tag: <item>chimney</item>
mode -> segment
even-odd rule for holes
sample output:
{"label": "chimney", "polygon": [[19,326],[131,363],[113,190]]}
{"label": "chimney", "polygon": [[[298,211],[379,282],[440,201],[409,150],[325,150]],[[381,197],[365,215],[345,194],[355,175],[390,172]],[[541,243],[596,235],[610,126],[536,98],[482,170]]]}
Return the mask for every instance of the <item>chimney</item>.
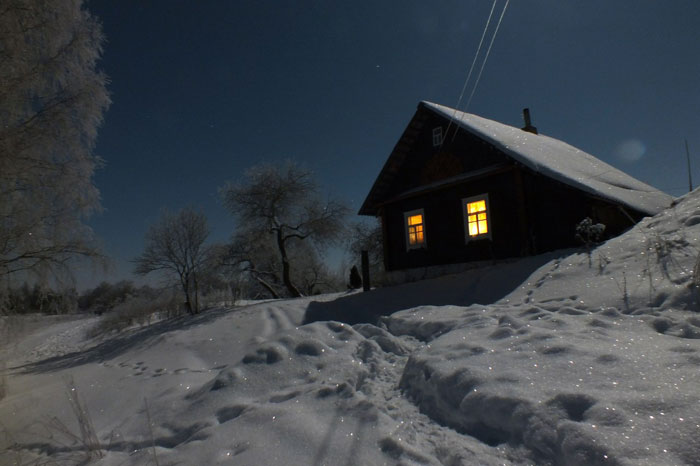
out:
{"label": "chimney", "polygon": [[532,127],[529,108],[524,108],[523,111],[523,115],[525,126],[521,129],[524,131],[529,132],[533,134],[538,134],[537,128],[533,126]]}

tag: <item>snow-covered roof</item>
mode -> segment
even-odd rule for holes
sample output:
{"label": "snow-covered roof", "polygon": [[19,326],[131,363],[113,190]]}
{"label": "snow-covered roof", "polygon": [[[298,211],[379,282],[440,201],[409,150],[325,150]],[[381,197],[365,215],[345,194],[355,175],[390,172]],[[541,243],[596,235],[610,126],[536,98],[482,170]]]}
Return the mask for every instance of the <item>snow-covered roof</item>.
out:
{"label": "snow-covered roof", "polygon": [[585,152],[564,142],[547,136],[534,134],[491,120],[434,103],[423,101],[422,105],[451,120],[461,128],[487,141],[521,164],[543,175],[599,197],[620,203],[645,214],[653,215],[669,207],[673,199],[670,195],[640,181]]}

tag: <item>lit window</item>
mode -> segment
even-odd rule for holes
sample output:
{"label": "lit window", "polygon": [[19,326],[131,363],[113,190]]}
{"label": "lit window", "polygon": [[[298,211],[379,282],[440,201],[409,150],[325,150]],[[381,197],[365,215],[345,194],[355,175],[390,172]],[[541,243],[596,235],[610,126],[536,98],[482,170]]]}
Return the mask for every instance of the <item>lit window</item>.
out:
{"label": "lit window", "polygon": [[443,141],[443,136],[442,127],[438,127],[434,128],[432,132],[432,136],[433,146],[437,147],[441,145]]}
{"label": "lit window", "polygon": [[488,195],[482,195],[462,200],[465,223],[466,242],[475,239],[490,238],[489,220],[490,216],[488,209]]}
{"label": "lit window", "polygon": [[425,247],[425,237],[424,214],[423,209],[413,211],[404,213],[405,219],[407,244],[407,249],[411,249]]}
{"label": "lit window", "polygon": [[423,243],[424,239],[423,226],[423,222],[422,215],[419,214],[408,217],[408,224],[409,244],[412,245]]}

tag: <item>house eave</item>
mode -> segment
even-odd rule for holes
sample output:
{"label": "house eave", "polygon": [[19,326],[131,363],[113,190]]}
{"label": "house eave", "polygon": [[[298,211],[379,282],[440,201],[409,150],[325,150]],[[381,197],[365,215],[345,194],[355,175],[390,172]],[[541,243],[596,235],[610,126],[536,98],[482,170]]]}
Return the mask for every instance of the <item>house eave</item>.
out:
{"label": "house eave", "polygon": [[417,109],[406,128],[392,150],[362,205],[358,213],[359,215],[374,216],[378,216],[378,207],[382,203],[383,191],[386,187],[390,185],[396,175],[399,171],[405,159],[408,155],[408,150],[412,147],[416,137],[422,129],[428,112],[434,113],[421,104],[419,104]]}
{"label": "house eave", "polygon": [[514,169],[515,165],[504,163],[500,163],[485,168],[465,173],[406,191],[395,196],[376,205],[377,208],[399,201],[424,195],[433,192],[449,188],[455,186],[485,178],[491,176],[507,172]]}

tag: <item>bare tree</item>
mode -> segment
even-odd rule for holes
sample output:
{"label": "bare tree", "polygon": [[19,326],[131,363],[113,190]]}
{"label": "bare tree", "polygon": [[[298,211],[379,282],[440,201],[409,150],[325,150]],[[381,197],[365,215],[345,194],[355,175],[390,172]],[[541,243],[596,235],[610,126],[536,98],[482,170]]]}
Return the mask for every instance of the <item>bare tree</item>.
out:
{"label": "bare tree", "polygon": [[260,235],[253,231],[236,231],[228,245],[222,245],[218,251],[220,263],[232,276],[243,276],[254,283],[252,296],[259,295],[258,291],[263,291],[276,299],[281,297],[280,286],[283,286],[279,275],[279,260],[274,245],[268,235]]}
{"label": "bare tree", "polygon": [[304,242],[296,242],[291,249],[290,257],[294,264],[296,273],[293,276],[294,282],[305,295],[312,295],[324,292],[337,291],[343,289],[342,280],[339,281],[337,276],[329,270],[321,255],[317,252],[314,246]]}
{"label": "bare tree", "polygon": [[238,184],[229,184],[221,190],[225,205],[243,227],[238,231],[247,232],[244,236],[267,236],[273,240],[278,253],[281,266],[281,279],[289,294],[295,298],[303,294],[292,278],[292,261],[289,251],[290,245],[297,241],[308,242],[320,247],[337,240],[344,230],[344,221],[349,209],[339,202],[332,200],[324,201],[318,196],[317,187],[310,172],[288,162],[284,168],[273,165],[260,165],[247,170],[245,182]]}
{"label": "bare tree", "polygon": [[347,250],[351,255],[353,264],[360,259],[362,251],[368,251],[370,275],[373,277],[372,281],[376,284],[381,284],[385,282],[384,259],[382,229],[381,224],[378,220],[371,221],[366,221],[358,222],[352,225],[349,241],[347,244]]}
{"label": "bare tree", "polygon": [[93,153],[98,128],[110,101],[106,88],[107,77],[96,69],[96,64],[101,55],[103,38],[100,24],[82,5],[82,0],[5,0],[0,3],[0,278],[24,271],[58,274],[68,271],[67,263],[72,257],[83,256],[93,257],[101,255],[91,240],[92,232],[84,222],[87,216],[100,208],[99,193],[93,182],[93,174],[100,161]]}
{"label": "bare tree", "polygon": [[207,257],[207,249],[204,245],[209,233],[205,215],[189,207],[175,213],[163,212],[157,222],[150,227],[146,234],[145,240],[146,244],[144,252],[133,261],[136,265],[135,273],[143,275],[156,271],[162,271],[169,273],[177,278],[184,293],[188,312],[192,314],[199,312],[199,302],[198,293],[199,289],[198,274],[202,265]]}
{"label": "bare tree", "polygon": [[367,221],[354,223],[351,228],[351,235],[347,246],[348,250],[355,258],[360,257],[362,251],[368,251],[370,263],[372,267],[380,267],[383,262],[383,244],[381,224],[376,220],[367,222]]}
{"label": "bare tree", "polygon": [[[290,292],[281,279],[281,262],[274,235],[261,235],[256,232],[247,230],[235,233],[231,242],[219,250],[219,264],[223,266],[231,277],[247,278],[252,284],[248,287],[249,297],[258,296],[262,293],[277,299]],[[287,243],[286,249],[289,262],[295,266],[290,269],[290,279],[301,294],[310,295],[342,288],[323,262],[315,247],[307,242],[296,240]]]}

